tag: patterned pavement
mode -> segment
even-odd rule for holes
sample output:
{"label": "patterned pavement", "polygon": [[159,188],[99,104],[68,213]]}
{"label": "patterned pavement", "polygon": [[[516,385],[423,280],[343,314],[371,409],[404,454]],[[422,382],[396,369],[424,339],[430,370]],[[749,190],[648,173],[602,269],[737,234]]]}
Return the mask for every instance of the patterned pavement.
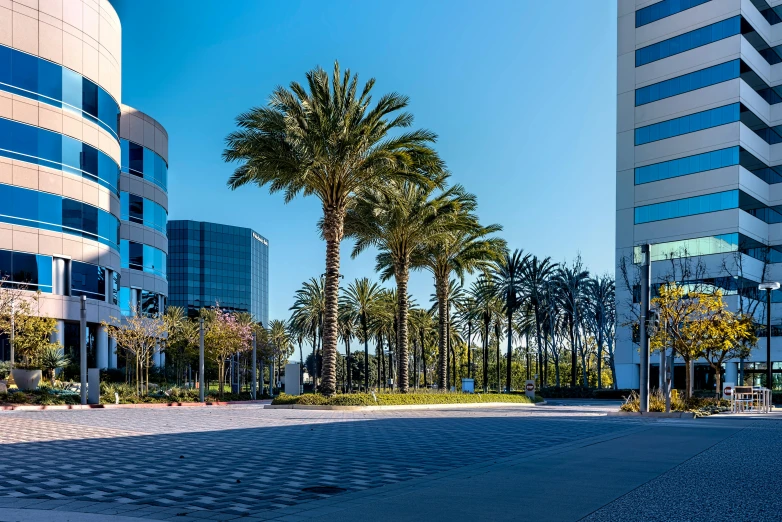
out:
{"label": "patterned pavement", "polygon": [[599,417],[600,409],[556,407],[372,412],[336,412],[297,410],[265,410],[256,405],[211,408],[131,409],[0,413],[0,454],[5,465],[0,476],[0,521],[3,506],[58,510],[157,519],[188,520],[264,520],[274,518],[291,506],[339,496],[303,491],[314,486],[335,486],[354,492],[429,476],[464,466],[545,449],[634,428],[642,421]]}

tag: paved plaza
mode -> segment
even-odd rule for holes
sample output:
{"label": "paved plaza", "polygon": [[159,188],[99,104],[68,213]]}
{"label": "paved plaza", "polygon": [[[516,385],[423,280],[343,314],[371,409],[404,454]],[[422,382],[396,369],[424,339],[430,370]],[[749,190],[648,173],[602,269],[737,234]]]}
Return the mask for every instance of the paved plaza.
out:
{"label": "paved plaza", "polygon": [[[567,520],[778,520],[777,508],[782,482],[782,420],[720,416],[694,420],[655,420],[606,416],[616,406],[560,401],[549,406],[356,412],[263,409],[259,406],[21,412],[0,412],[0,455],[4,466],[0,481],[0,522],[39,520],[63,521],[198,520]],[[727,485],[726,478],[746,480],[747,493]]]}

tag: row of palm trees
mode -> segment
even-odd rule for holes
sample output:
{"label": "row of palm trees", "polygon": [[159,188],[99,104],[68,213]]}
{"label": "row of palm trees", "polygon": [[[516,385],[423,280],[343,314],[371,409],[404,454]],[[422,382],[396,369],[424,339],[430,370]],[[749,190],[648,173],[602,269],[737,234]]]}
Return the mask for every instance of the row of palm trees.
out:
{"label": "row of palm trees", "polygon": [[[409,130],[414,118],[405,110],[409,98],[395,93],[383,95],[372,105],[373,78],[359,90],[358,78],[335,63],[332,77],[319,67],[307,73],[307,88],[295,82],[275,90],[266,106],[258,107],[237,116],[238,129],[226,137],[225,161],[240,163],[227,183],[233,189],[249,184],[268,186],[271,193],[283,191],[286,203],[299,194],[317,196],[324,212],[317,226],[326,243],[326,268],[322,278],[309,280],[296,295],[291,322],[291,338],[321,347],[322,367],[320,391],[329,396],[337,391],[336,366],[338,345],[342,339],[348,352],[353,336],[363,341],[366,365],[370,336],[386,342],[395,354],[398,390],[408,392],[411,366],[411,324],[416,324],[417,310],[412,315],[408,284],[412,270],[428,270],[434,278],[437,327],[438,386],[447,387],[449,346],[455,332],[454,311],[467,325],[490,324],[497,309],[504,316],[504,328],[493,328],[497,341],[505,335],[509,362],[513,339],[526,334],[519,319],[529,305],[533,311],[534,337],[541,361],[550,354],[557,360],[565,341],[574,355],[578,352],[585,366],[588,329],[606,343],[608,330],[590,325],[590,314],[584,311],[588,290],[595,286],[579,263],[564,268],[519,252],[508,253],[505,241],[496,236],[501,226],[479,224],[476,198],[460,185],[449,186],[446,166],[433,148],[437,136],[428,130]],[[382,280],[394,279],[395,291],[388,291],[366,279],[353,282],[340,294],[340,243],[345,238],[354,239],[352,258],[371,248],[378,250],[376,269]],[[470,273],[480,274],[469,293],[451,282]],[[377,313],[376,301],[385,301],[392,311],[384,315]],[[473,305],[465,305],[453,292],[463,292]],[[511,387],[511,364],[507,364],[506,389]],[[484,346],[489,342],[488,327],[483,330]]]}
{"label": "row of palm trees", "polygon": [[[488,390],[492,379],[500,391],[513,390],[512,363],[527,358],[525,366],[528,379],[533,368],[541,383],[560,386],[564,380],[560,370],[563,366],[570,367],[570,386],[590,385],[589,372],[599,388],[603,386],[604,363],[608,363],[611,384],[615,383],[613,358],[615,311],[614,281],[609,277],[591,277],[578,260],[571,264],[561,265],[518,251],[502,252],[498,257],[486,256],[476,279],[466,288],[451,278],[444,291],[436,282],[432,308],[419,307],[411,297],[400,301],[398,288],[385,288],[367,278],[357,279],[342,289],[338,302],[338,331],[345,348],[346,366],[352,369],[351,346],[354,341],[363,346],[363,382],[351,383],[352,371],[346,372],[345,389],[352,390],[355,385],[370,389],[375,382],[379,387],[385,384],[380,377],[387,353],[398,363],[394,373],[401,389],[406,375],[412,375],[407,384],[416,387],[427,384],[427,369],[439,389],[447,389],[458,382],[458,376],[479,377],[480,386]],[[290,339],[297,340],[302,360],[302,343],[311,345],[313,361],[317,361],[322,349],[323,319],[325,315],[325,288],[322,279],[312,278],[297,291],[287,327]],[[403,349],[401,302],[409,308],[405,328],[412,354]],[[376,380],[369,372],[369,360],[374,356],[378,361]],[[508,348],[503,357],[499,351],[502,340]],[[500,371],[504,366],[505,372],[503,387]],[[490,364],[496,373],[496,378],[490,374]],[[375,346],[374,353],[370,353],[370,342]],[[314,380],[318,379],[316,362]]]}

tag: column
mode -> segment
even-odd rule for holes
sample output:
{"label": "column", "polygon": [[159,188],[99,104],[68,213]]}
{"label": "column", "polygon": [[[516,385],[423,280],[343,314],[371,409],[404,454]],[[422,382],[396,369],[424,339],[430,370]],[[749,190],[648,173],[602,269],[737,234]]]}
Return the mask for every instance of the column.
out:
{"label": "column", "polygon": [[139,290],[135,288],[130,288],[130,312],[131,316],[135,315],[138,310],[139,300]]}
{"label": "column", "polygon": [[53,293],[56,295],[68,295],[67,266],[67,260],[63,258],[55,257],[53,259]]}
{"label": "column", "polygon": [[105,369],[109,367],[109,350],[108,333],[106,327],[100,324],[97,329],[96,348],[96,366],[100,369]]}
{"label": "column", "polygon": [[116,340],[112,338],[109,338],[109,368],[116,369],[117,367],[117,354],[116,352],[117,348],[116,344]]}
{"label": "column", "polygon": [[[734,383],[734,386],[738,384],[738,362],[727,362],[723,382],[730,382]],[[723,390],[717,390],[721,393]]]}

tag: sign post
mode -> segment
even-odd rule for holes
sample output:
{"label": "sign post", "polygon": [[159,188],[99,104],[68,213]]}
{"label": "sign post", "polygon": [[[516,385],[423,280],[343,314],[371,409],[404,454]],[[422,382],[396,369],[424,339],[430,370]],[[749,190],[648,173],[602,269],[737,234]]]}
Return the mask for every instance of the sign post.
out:
{"label": "sign post", "polygon": [[732,399],[735,389],[735,382],[723,382],[722,394],[722,398],[728,400]]}
{"label": "sign post", "polygon": [[527,397],[534,399],[535,395],[535,381],[533,380],[526,380],[525,383],[525,392]]}

